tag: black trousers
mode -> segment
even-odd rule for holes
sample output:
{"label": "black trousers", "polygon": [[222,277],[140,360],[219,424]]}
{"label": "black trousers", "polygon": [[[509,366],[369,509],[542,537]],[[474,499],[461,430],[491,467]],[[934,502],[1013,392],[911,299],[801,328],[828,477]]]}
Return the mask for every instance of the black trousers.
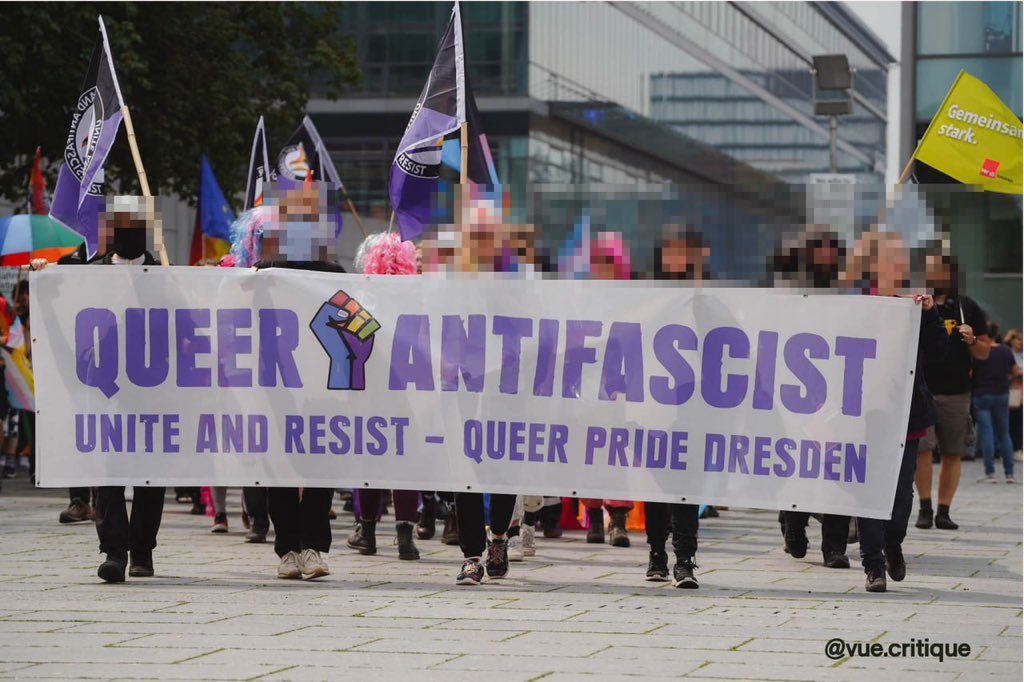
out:
{"label": "black trousers", "polygon": [[[841,515],[823,514],[821,551],[823,555],[835,552],[846,554],[850,517]],[[786,524],[794,524],[800,527],[808,527],[810,512],[788,511],[783,511]]]}
{"label": "black trousers", "polygon": [[134,487],[130,520],[127,510],[123,486],[103,486],[96,489],[96,527],[100,543],[100,552],[108,554],[122,554],[129,551],[151,552],[157,545],[156,539],[161,521],[166,489],[162,487]]}
{"label": "black trousers", "polygon": [[698,548],[699,506],[691,504],[652,502],[645,502],[645,511],[647,540],[652,552],[664,553],[667,539],[671,529],[673,549],[677,559],[684,560],[695,556]]}
{"label": "black trousers", "polygon": [[269,514],[275,528],[275,551],[280,558],[291,551],[299,552],[305,549],[311,549],[321,552],[329,552],[332,539],[329,515],[334,492],[331,488],[304,488],[300,501],[299,488],[269,488]]}
{"label": "black trousers", "polygon": [[897,483],[890,520],[858,518],[858,528],[862,565],[865,569],[885,564],[884,548],[900,548],[905,538],[913,504],[914,479],[920,440],[908,440],[905,446]]}
{"label": "black trousers", "polygon": [[87,487],[68,488],[69,495],[69,499],[72,503],[76,499],[81,500],[84,504],[89,504],[92,497],[92,489]]}
{"label": "black trousers", "polygon": [[[461,547],[464,557],[482,557],[486,546],[486,526],[484,510],[484,497],[482,493],[455,493],[455,504]],[[491,531],[497,535],[506,533],[510,526],[515,506],[516,496],[507,494],[492,494],[490,498],[489,517]]]}
{"label": "black trousers", "polygon": [[254,531],[265,533],[269,530],[270,524],[268,511],[269,489],[264,487],[243,487],[243,494],[246,512],[251,520],[251,526]]}

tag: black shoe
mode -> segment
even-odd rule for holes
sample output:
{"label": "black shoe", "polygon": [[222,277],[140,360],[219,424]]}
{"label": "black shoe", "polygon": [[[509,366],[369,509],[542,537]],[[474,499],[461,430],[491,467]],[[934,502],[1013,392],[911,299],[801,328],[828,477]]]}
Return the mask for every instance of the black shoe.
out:
{"label": "black shoe", "polygon": [[806,528],[787,521],[785,531],[785,551],[791,555],[794,559],[801,559],[806,556],[808,545],[808,540],[806,534]]}
{"label": "black shoe", "polygon": [[81,500],[77,498],[72,500],[66,510],[62,511],[59,516],[59,522],[63,524],[75,523],[95,520],[95,517],[90,506]]}
{"label": "black shoe", "polygon": [[563,531],[560,525],[551,526],[543,527],[542,532],[544,537],[548,539],[554,539],[561,538],[563,534]]}
{"label": "black shoe", "polygon": [[98,567],[97,576],[106,582],[113,583],[125,581],[125,573],[127,562],[127,554],[108,554],[106,560]]}
{"label": "black shoe", "polygon": [[482,580],[484,573],[484,569],[478,561],[473,559],[466,559],[464,562],[456,580],[456,585],[479,585]]}
{"label": "black shoe", "polygon": [[254,526],[245,536],[245,543],[261,544],[266,542],[266,539],[268,530],[264,528],[259,528]]}
{"label": "black shoe", "polygon": [[828,568],[841,569],[846,569],[850,568],[850,562],[846,554],[838,552],[831,552],[824,554],[824,566]]}
{"label": "black shoe", "polygon": [[920,508],[918,518],[915,524],[916,527],[922,529],[930,529],[933,525],[933,510],[930,508]]}
{"label": "black shoe", "polygon": [[0,473],[0,478],[7,479],[11,479],[15,478],[16,470],[14,466],[5,465],[2,470],[2,473]]}
{"label": "black shoe", "polygon": [[712,505],[708,505],[705,509],[705,514],[703,515],[707,518],[718,518],[720,515],[716,507]]}
{"label": "black shoe", "polygon": [[436,521],[438,508],[438,504],[436,499],[432,497],[423,497],[422,511],[416,527],[416,535],[418,539],[427,540],[433,538],[436,533]]}
{"label": "black shoe", "polygon": [[934,522],[936,528],[947,530],[956,530],[960,527],[950,517],[948,512],[940,511],[935,514]]}
{"label": "black shoe", "polygon": [[206,508],[204,504],[200,501],[195,501],[192,506],[190,510],[190,515],[206,515]]}
{"label": "black shoe", "polygon": [[351,548],[358,550],[361,555],[375,555],[377,551],[375,532],[376,521],[368,520],[362,520],[356,527],[355,533],[347,540],[347,545]]}
{"label": "black shoe", "polygon": [[128,572],[129,577],[152,577],[154,574],[152,551],[132,551],[130,554],[131,560]]}
{"label": "black shoe", "polygon": [[444,527],[442,533],[442,540],[443,544],[451,546],[456,546],[460,544],[457,516],[454,511],[450,511],[446,517]]}
{"label": "black shoe", "polygon": [[663,552],[657,552],[651,551],[649,555],[649,562],[646,574],[646,580],[653,582],[666,582],[670,579],[668,578],[667,555]]}
{"label": "black shoe", "polygon": [[495,539],[487,549],[487,555],[485,565],[488,577],[492,579],[504,578],[507,574],[509,569],[509,564],[506,541],[502,539]]}
{"label": "black shoe", "polygon": [[865,586],[866,591],[878,593],[885,592],[887,588],[884,568],[881,566],[872,566],[865,569],[866,575]]}
{"label": "black shoe", "polygon": [[538,518],[540,522],[544,537],[550,539],[556,539],[562,537],[563,531],[560,524],[563,509],[563,505],[560,500],[557,504],[544,506],[538,513]]}
{"label": "black shoe", "polygon": [[347,498],[349,499],[344,500],[342,508],[343,512],[347,512],[350,513],[354,512],[354,506],[353,501],[351,497]]}
{"label": "black shoe", "polygon": [[592,544],[604,544],[604,519],[603,510],[599,508],[597,509],[587,509],[588,529],[586,536],[586,542]]}
{"label": "black shoe", "polygon": [[886,565],[886,570],[889,576],[893,581],[898,582],[904,580],[906,573],[906,563],[900,546],[887,547],[885,551]]}
{"label": "black shoe", "polygon": [[410,522],[401,522],[396,525],[396,543],[398,547],[399,557],[400,560],[420,560],[420,553],[413,541],[413,524]]}
{"label": "black shoe", "polygon": [[673,570],[673,587],[685,589],[696,589],[700,587],[694,573],[694,569],[698,567],[695,563],[694,558],[690,558],[682,561],[677,560]]}

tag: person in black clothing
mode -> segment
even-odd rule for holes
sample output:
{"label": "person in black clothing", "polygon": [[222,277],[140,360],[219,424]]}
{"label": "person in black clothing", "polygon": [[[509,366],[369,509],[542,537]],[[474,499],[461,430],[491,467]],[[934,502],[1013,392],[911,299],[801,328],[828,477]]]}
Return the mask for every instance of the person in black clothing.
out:
{"label": "person in black clothing", "polygon": [[[933,523],[938,529],[955,530],[959,527],[950,517],[950,507],[959,484],[961,473],[961,458],[967,455],[971,439],[971,372],[973,360],[986,360],[992,347],[987,332],[987,317],[978,304],[961,293],[962,287],[955,259],[936,250],[925,254],[926,286],[934,292],[936,310],[944,324],[948,337],[948,351],[944,356],[928,362],[924,367],[926,382],[936,401],[937,419],[920,443],[915,481],[920,501],[919,517],[915,525],[923,529],[931,528]],[[933,517],[932,501],[933,453],[937,446],[941,460],[939,474],[937,506]]]}
{"label": "person in black clothing", "polygon": [[[165,495],[165,487],[135,487],[130,517],[127,510],[124,486],[102,486],[96,489],[96,527],[100,542],[100,551],[107,556],[97,570],[98,577],[108,582],[124,582],[126,568],[130,577],[149,577],[154,575],[153,554],[161,521]],[[60,264],[125,265],[153,266],[159,263],[148,250],[149,228],[155,217],[151,199],[146,197],[119,196],[108,199],[106,211],[100,217],[100,242],[110,245],[106,252],[86,261],[84,248],[60,260]],[[72,489],[71,494],[81,501],[87,499],[87,489]],[[45,259],[33,260],[32,267],[39,270],[46,266]]]}

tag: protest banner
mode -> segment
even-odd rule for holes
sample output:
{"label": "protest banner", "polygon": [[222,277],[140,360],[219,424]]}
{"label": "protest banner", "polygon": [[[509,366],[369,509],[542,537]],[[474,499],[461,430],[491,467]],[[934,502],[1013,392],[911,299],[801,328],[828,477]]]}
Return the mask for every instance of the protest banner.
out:
{"label": "protest banner", "polygon": [[641,283],[361,276],[274,269],[259,271],[205,268],[53,268],[31,275],[40,485],[250,485],[462,490],[737,505],[889,517],[907,426],[921,309],[906,299],[831,295],[811,296],[777,290],[687,289]]}

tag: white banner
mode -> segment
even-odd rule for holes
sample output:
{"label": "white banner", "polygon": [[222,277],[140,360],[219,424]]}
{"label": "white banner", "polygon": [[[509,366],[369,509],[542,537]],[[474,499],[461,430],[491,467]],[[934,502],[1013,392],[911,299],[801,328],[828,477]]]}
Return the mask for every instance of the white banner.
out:
{"label": "white banner", "polygon": [[372,277],[289,270],[244,271],[212,268],[57,267],[32,275],[33,346],[38,414],[38,485],[50,487],[121,484],[357,487],[494,492],[697,503],[841,513],[889,518],[906,433],[920,312],[905,299],[830,295],[808,296],[780,290],[688,289],[637,283]]}

